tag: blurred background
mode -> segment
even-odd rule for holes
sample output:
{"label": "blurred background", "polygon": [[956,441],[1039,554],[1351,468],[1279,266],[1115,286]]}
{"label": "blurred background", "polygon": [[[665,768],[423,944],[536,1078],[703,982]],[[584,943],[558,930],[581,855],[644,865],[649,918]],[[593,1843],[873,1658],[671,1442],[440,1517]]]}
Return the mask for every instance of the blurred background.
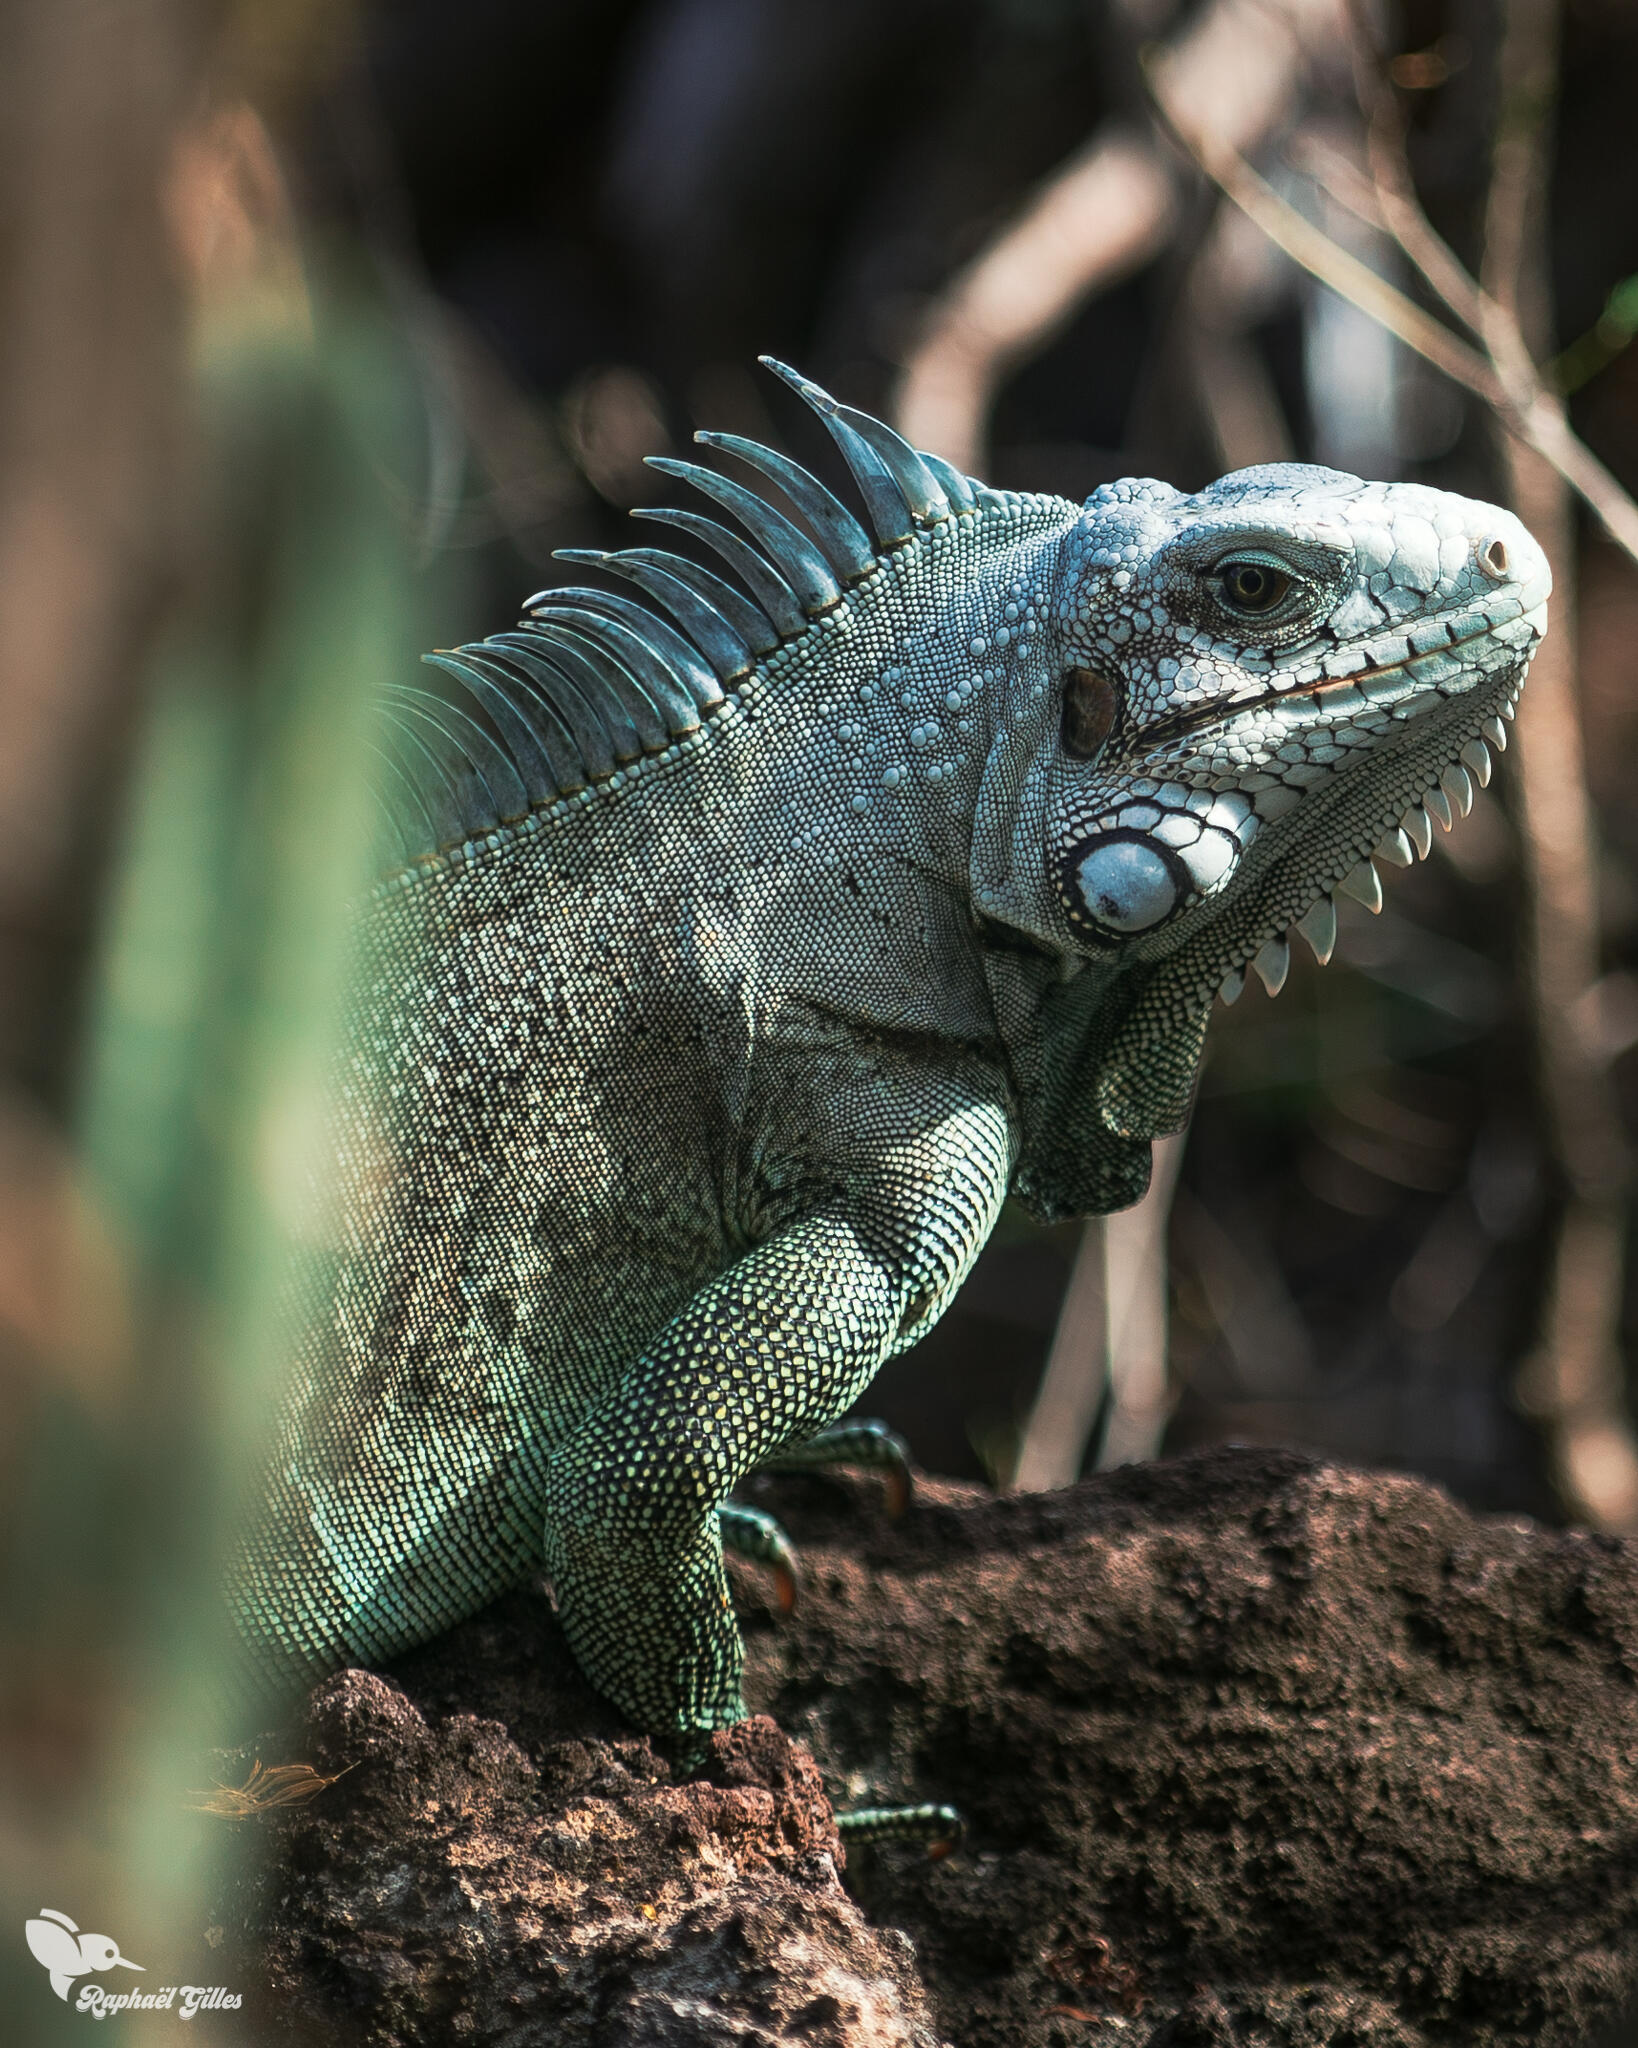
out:
{"label": "blurred background", "polygon": [[1336,960],[1218,1011],[1197,1112],[1143,1208],[1108,1226],[1040,1228],[1010,1212],[951,1314],[870,1395],[931,1470],[1009,1485],[1221,1440],[1276,1442],[1429,1475],[1478,1508],[1638,1529],[1631,1358],[1638,1317],[1627,1155],[1638,1112],[1638,517],[1621,486],[1638,487],[1638,13],[1623,0],[914,0],[354,0],[60,0],[0,11],[0,1588],[0,1860],[28,1911],[127,1885],[126,1953],[178,1912],[214,1839],[174,1820],[198,1772],[214,1538],[279,1365],[267,1332],[343,960],[347,902],[372,872],[369,703],[421,650],[507,628],[530,592],[576,575],[554,548],[633,544],[626,508],[667,501],[644,456],[685,450],[696,425],[773,440],[839,482],[808,421],[753,361],[770,351],[994,484],[1073,495],[1132,472],[1192,488],[1245,463],[1292,457],[1512,502],[1555,558],[1555,623],[1507,752],[1467,819],[1388,885],[1381,915],[1347,904]]}

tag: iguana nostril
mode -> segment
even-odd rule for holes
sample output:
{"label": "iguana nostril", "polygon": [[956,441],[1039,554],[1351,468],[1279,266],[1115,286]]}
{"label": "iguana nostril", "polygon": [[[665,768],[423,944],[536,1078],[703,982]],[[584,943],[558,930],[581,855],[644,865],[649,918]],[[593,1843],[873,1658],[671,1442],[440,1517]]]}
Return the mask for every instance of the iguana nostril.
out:
{"label": "iguana nostril", "polygon": [[1494,579],[1499,581],[1508,575],[1510,568],[1510,558],[1508,549],[1502,539],[1494,538],[1481,548],[1478,557],[1481,567]]}
{"label": "iguana nostril", "polygon": [[1095,843],[1079,861],[1075,869],[1076,886],[1091,917],[1107,929],[1123,933],[1146,930],[1161,922],[1176,908],[1181,892],[1171,861],[1155,846],[1135,838],[1111,838]]}

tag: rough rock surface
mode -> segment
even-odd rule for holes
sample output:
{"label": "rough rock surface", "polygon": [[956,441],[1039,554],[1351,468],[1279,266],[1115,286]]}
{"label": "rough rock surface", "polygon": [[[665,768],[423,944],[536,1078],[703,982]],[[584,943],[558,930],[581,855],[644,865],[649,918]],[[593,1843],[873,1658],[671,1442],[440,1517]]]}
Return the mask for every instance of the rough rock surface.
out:
{"label": "rough rock surface", "polygon": [[1420,1481],[1345,1471],[1284,1452],[1240,1450],[1125,1470],[1059,1494],[1005,1498],[927,1481],[908,1517],[888,1523],[870,1484],[811,1479],[757,1484],[801,1544],[806,1588],[795,1620],[778,1624],[746,1577],[750,1699],[810,1745],[837,1799],[952,1799],[972,1824],[963,1852],[937,1864],[907,1845],[854,1850],[845,1893],[821,1780],[804,1748],[761,1719],[716,1739],[703,1778],[685,1785],[577,1679],[542,1595],[518,1595],[380,1676],[346,1672],[318,1689],[300,1726],[258,1752],[352,1771],[311,1806],[263,1817],[267,1856],[221,1904],[230,1943],[289,2029],[338,2043],[777,2044],[1125,2044],[1146,2048],[1571,2048],[1638,1991],[1638,1546],[1472,1517]]}
{"label": "rough rock surface", "polygon": [[401,2044],[464,2041],[548,2048],[691,2048],[708,2043],[826,2048],[931,2048],[936,2039],[904,1935],[870,1928],[838,1882],[839,1842],[815,1762],[763,1716],[716,1737],[702,1775],[678,1784],[646,1740],[633,1737],[572,1672],[556,1687],[534,1682],[543,1662],[564,1670],[563,1647],[543,1598],[506,1600],[403,1670],[402,1683],[353,1669],[318,1687],[292,1740],[303,1761],[348,1774],[311,1805],[266,1820],[282,1839],[272,1859],[223,1910],[250,1981],[269,1985],[277,2027],[302,2039]]}

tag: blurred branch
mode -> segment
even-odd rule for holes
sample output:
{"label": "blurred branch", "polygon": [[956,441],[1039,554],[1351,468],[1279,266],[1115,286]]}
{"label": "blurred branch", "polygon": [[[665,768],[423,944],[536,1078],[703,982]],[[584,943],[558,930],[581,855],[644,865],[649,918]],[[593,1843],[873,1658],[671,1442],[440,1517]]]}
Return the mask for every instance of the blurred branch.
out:
{"label": "blurred branch", "polygon": [[[1503,446],[1513,507],[1547,551],[1554,577],[1557,624],[1539,652],[1520,706],[1517,791],[1529,901],[1526,960],[1548,1133],[1567,1195],[1551,1255],[1538,1347],[1520,1373],[1519,1395],[1545,1428],[1557,1484],[1573,1514],[1610,1529],[1638,1529],[1638,1449],[1624,1403],[1620,1344],[1630,1160],[1608,1062],[1576,1023],[1600,973],[1596,825],[1588,791],[1576,674],[1574,521],[1567,483],[1576,482],[1548,449],[1513,436]],[[1499,110],[1486,219],[1480,320],[1493,356],[1520,383],[1550,338],[1544,215],[1552,118],[1557,102],[1557,0],[1508,0],[1498,66]]]}
{"label": "blurred branch", "polygon": [[1216,461],[1223,472],[1295,458],[1295,448],[1277,388],[1250,333],[1278,285],[1277,255],[1248,220],[1232,207],[1219,209],[1188,269],[1177,339],[1196,406],[1212,440]]}
{"label": "blurred branch", "polygon": [[1567,345],[1553,358],[1549,368],[1555,387],[1565,396],[1573,394],[1619,357],[1638,336],[1638,273],[1622,278],[1608,293],[1603,311],[1593,326]]}
{"label": "blurred branch", "polygon": [[1487,404],[1502,427],[1513,506],[1546,550],[1553,568],[1557,622],[1537,656],[1519,717],[1519,783],[1523,849],[1531,897],[1528,967],[1547,1114],[1568,1197],[1554,1252],[1540,1347],[1521,1378],[1521,1396],[1544,1420],[1561,1491],[1573,1512],[1608,1527],[1638,1527],[1638,1448],[1623,1409],[1618,1338],[1629,1165],[1609,1073],[1571,1021],[1599,972],[1594,833],[1574,680],[1574,547],[1569,492],[1577,492],[1627,554],[1638,561],[1638,505],[1571,430],[1561,401],[1535,366],[1548,340],[1541,212],[1550,117],[1556,101],[1556,0],[1509,0],[1499,71],[1501,95],[1488,206],[1482,282],[1473,278],[1429,223],[1415,195],[1397,103],[1366,56],[1368,24],[1355,6],[1357,79],[1367,126],[1368,179],[1310,144],[1305,167],[1343,205],[1388,233],[1453,318],[1480,342],[1477,348],[1380,278],[1276,194],[1217,132],[1191,123],[1164,58],[1148,66],[1150,83],[1164,118],[1209,176],[1285,253]]}
{"label": "blurred branch", "polygon": [[[896,407],[897,424],[907,437],[970,471],[983,469],[985,420],[997,388],[1010,367],[1035,352],[1086,300],[1148,262],[1165,246],[1175,229],[1183,197],[1178,165],[1156,137],[1126,126],[1110,126],[1043,186],[1031,204],[953,281],[932,311],[905,369]],[[1185,121],[1206,120],[1234,147],[1254,147],[1284,114],[1300,78],[1305,42],[1335,28],[1336,0],[1210,0],[1166,59]]]}
{"label": "blurred branch", "polygon": [[1238,1382],[1235,1399],[1263,1403],[1313,1395],[1316,1377],[1313,1341],[1269,1246],[1240,1222],[1231,1231],[1210,1208],[1180,1187],[1174,1199],[1177,1234],[1231,1359]]}
{"label": "blurred branch", "polygon": [[[0,12],[0,541],[0,1026],[0,1682],[0,1891],[9,1917],[47,1897],[108,1897],[121,1873],[113,1842],[127,1806],[132,1632],[110,1564],[151,1540],[151,1498],[187,1489],[170,1466],[181,1447],[163,1442],[146,1476],[137,1463],[155,1390],[137,1364],[129,1263],[64,1135],[91,936],[116,834],[147,660],[164,610],[187,575],[188,454],[184,294],[158,194],[175,135],[199,91],[213,24],[210,7],[165,0],[58,0]],[[56,2014],[37,2021],[19,1957],[0,1955],[0,2007],[32,2041],[59,2039]]]}
{"label": "blurred branch", "polygon": [[198,84],[202,12],[165,1],[53,0],[51,6],[11,8],[0,19],[0,179],[7,196],[0,258],[0,613],[7,625],[0,675],[0,1069],[60,1105],[84,948],[134,711],[132,681],[156,618],[180,571],[183,454],[179,296],[155,193],[172,128]]}
{"label": "blurred branch", "polygon": [[1097,1458],[1099,1470],[1157,1457],[1173,1404],[1168,1355],[1168,1225],[1186,1142],[1186,1132],[1156,1141],[1151,1186],[1140,1203],[1105,1219],[1110,1410]]}
{"label": "blurred branch", "polygon": [[1413,196],[1400,151],[1379,123],[1372,126],[1374,193],[1385,228],[1457,318],[1482,336],[1484,347],[1475,348],[1347,251],[1271,189],[1220,130],[1194,123],[1172,73],[1175,60],[1162,54],[1145,66],[1157,107],[1172,132],[1216,185],[1289,257],[1491,407],[1508,431],[1548,462],[1584,500],[1619,546],[1638,563],[1638,504],[1571,429],[1559,398],[1542,380],[1512,312],[1480,288],[1433,230]]}
{"label": "blurred branch", "polygon": [[1499,406],[1503,401],[1502,385],[1485,355],[1466,343],[1279,196],[1238,153],[1205,131],[1191,133],[1178,125],[1172,114],[1169,90],[1157,65],[1148,72],[1159,106],[1183,144],[1222,191],[1295,262],[1376,320],[1412,349],[1487,402]]}
{"label": "blurred branch", "polygon": [[1167,1313],[1168,1287],[1167,1228],[1187,1133],[1156,1140],[1151,1186],[1138,1204],[1114,1215],[1087,1219],[1037,1397],[1023,1436],[1012,1484],[1014,1490],[1043,1490],[1072,1484],[1078,1477],[1108,1389],[1108,1414],[1097,1461],[1100,1468],[1155,1457],[1173,1404],[1168,1372]]}
{"label": "blurred branch", "polygon": [[995,390],[1012,364],[1026,357],[1065,324],[1082,301],[1148,261],[1171,236],[1178,202],[1174,174],[1152,142],[1140,134],[1124,131],[1101,136],[1044,187],[1021,217],[957,279],[936,307],[907,365],[895,408],[899,428],[914,444],[942,454],[964,472],[983,470],[985,424]]}
{"label": "blurred branch", "polygon": [[1086,1448],[1096,1424],[1108,1383],[1106,1253],[1106,1218],[1094,1215],[1084,1223],[1042,1378],[1022,1438],[1010,1484],[1013,1490],[1034,1491],[1069,1485],[1078,1479]]}

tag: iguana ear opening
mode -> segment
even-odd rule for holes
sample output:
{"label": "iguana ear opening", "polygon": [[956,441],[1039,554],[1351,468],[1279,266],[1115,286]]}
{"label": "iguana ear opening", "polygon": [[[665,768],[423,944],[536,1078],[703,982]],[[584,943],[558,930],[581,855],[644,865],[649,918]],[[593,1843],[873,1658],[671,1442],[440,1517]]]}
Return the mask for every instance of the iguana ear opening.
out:
{"label": "iguana ear opening", "polygon": [[1210,1008],[1176,1010],[1164,997],[1162,975],[1132,976],[1131,999],[1124,1002],[1088,973],[1050,995],[1040,1014],[1038,1071],[1024,1107],[1024,1144],[1012,1191],[1042,1222],[1121,1209],[1141,1199],[1150,1181],[1152,1139],[1181,1129],[1189,1116]]}

